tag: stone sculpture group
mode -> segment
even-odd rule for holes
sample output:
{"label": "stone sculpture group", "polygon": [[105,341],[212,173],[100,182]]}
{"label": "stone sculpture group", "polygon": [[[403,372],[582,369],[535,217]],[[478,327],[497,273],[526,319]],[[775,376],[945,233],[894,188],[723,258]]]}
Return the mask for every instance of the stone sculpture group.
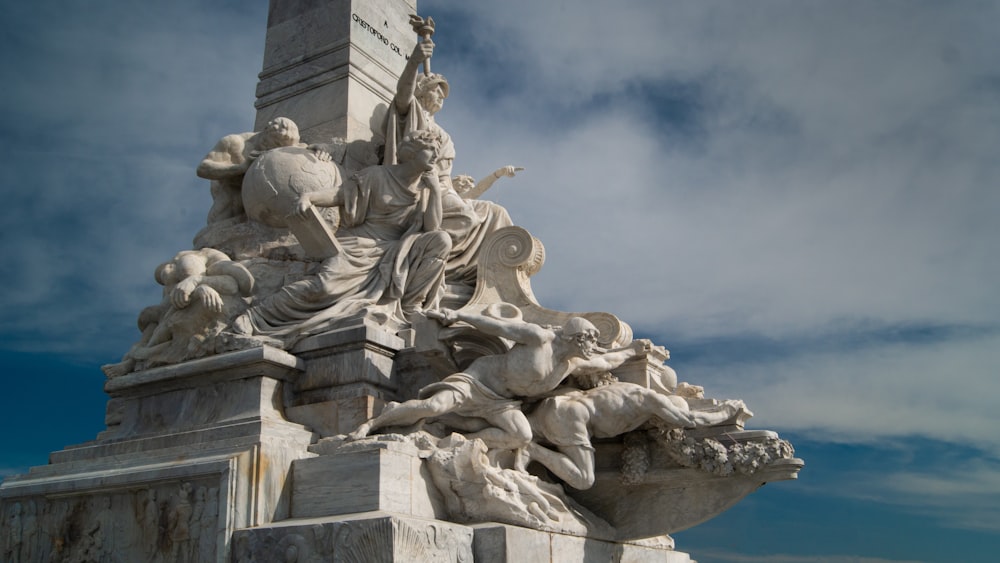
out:
{"label": "stone sculpture group", "polygon": [[[355,418],[319,412],[297,421],[287,403],[284,414],[314,431],[308,454],[335,460],[378,448],[413,452],[429,482],[433,516],[455,523],[499,522],[543,531],[671,548],[668,534],[718,514],[766,481],[794,478],[800,466],[789,444],[768,431],[748,432],[742,426],[751,414],[742,401],[706,399],[700,387],[677,381],[666,350],[646,339],[633,339],[630,326],[608,313],[567,313],[546,309],[534,300],[528,279],[545,261],[542,244],[514,224],[504,207],[480,198],[499,178],[513,177],[524,169],[506,164],[479,180],[454,173],[457,151],[451,136],[434,120],[450,92],[446,78],[431,71],[433,20],[411,19],[420,38],[404,66],[386,113],[383,146],[369,145],[363,167],[346,158],[347,139],[303,143],[296,123],[285,117],[272,118],[262,131],[224,135],[197,166],[197,175],[210,180],[213,204],[193,250],[182,251],[156,269],[155,280],[163,286],[163,302],[144,309],[137,320],[142,336],[118,363],[103,366],[110,389],[135,386],[154,369],[257,349],[280,349],[294,355],[304,353],[310,341],[351,326],[372,326],[404,343],[391,368],[379,373],[388,390],[364,392],[375,400]],[[84,512],[85,540],[59,553],[68,561],[104,560],[106,539],[116,524],[104,516],[113,509],[136,514],[136,523],[117,532],[117,545],[151,543],[148,560],[206,560],[221,552],[202,525],[217,517],[220,493],[214,484],[189,480],[169,489],[162,486],[92,497],[83,506],[48,505],[43,515],[33,500],[7,505],[6,561],[31,560],[39,542],[35,521],[42,518],[63,522],[53,511]],[[266,540],[249,533],[233,539],[235,560],[266,560],[267,549],[292,546],[304,561],[304,550],[323,551],[303,539]],[[109,428],[150,427],[150,400],[136,407],[109,408]],[[296,488],[309,483],[306,473],[296,476]],[[312,422],[341,416],[336,425]]]}

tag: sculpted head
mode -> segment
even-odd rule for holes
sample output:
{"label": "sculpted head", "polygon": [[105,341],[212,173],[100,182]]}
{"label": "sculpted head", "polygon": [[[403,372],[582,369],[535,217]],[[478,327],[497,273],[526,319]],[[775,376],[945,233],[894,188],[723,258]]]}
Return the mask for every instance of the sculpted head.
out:
{"label": "sculpted head", "polygon": [[187,250],[179,252],[173,259],[160,265],[155,271],[154,276],[157,282],[164,286],[178,283],[192,276],[204,275],[208,267],[222,260],[228,260],[228,256],[217,250],[209,248],[199,250]]}
{"label": "sculpted head", "polygon": [[297,144],[300,139],[300,134],[296,124],[291,119],[284,117],[278,117],[268,122],[264,130],[264,135],[265,143],[270,147],[276,147],[291,146]]}
{"label": "sculpted head", "polygon": [[192,276],[204,274],[207,269],[207,257],[197,251],[182,251],[175,256],[173,260],[162,264],[158,267],[155,273],[155,279],[163,286],[179,283],[179,282]]}
{"label": "sculpted head", "polygon": [[431,170],[436,162],[440,149],[441,140],[439,135],[435,132],[427,130],[414,130],[404,136],[398,147],[398,158],[400,162],[420,161],[425,170]]}
{"label": "sculpted head", "polygon": [[439,111],[443,105],[444,100],[448,97],[449,91],[449,86],[446,79],[440,74],[433,73],[429,75],[421,75],[418,79],[415,88],[414,96],[423,108],[432,115]]}
{"label": "sculpted head", "polygon": [[566,341],[570,341],[576,346],[583,357],[588,358],[592,356],[594,352],[599,334],[599,330],[589,321],[581,317],[573,317],[563,325],[559,333],[560,337]]}

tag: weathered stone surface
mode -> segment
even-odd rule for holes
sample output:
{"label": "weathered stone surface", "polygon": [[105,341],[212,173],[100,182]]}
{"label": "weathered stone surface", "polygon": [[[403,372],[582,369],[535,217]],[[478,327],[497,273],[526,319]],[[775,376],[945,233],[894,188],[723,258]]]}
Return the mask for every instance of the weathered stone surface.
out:
{"label": "weathered stone surface", "polygon": [[318,519],[296,519],[269,526],[236,531],[233,538],[233,562],[246,563],[256,561],[281,561],[318,562],[329,561],[385,563],[399,562],[434,563],[473,562],[473,530],[467,527],[446,522],[389,515],[377,511],[348,517],[334,517]]}
{"label": "weathered stone surface", "polygon": [[624,563],[694,563],[687,554],[672,550],[672,541],[647,541],[648,545],[636,543],[616,543],[587,538],[570,536],[493,523],[472,525],[475,532],[474,545],[475,562],[480,563],[512,563],[524,561],[556,563],[573,563],[589,561]]}
{"label": "weathered stone surface", "polygon": [[440,493],[436,490],[416,447],[404,442],[371,442],[336,452],[336,443],[322,441],[310,448],[312,452],[327,454],[294,462],[295,479],[292,496],[292,516],[296,518],[322,517],[380,510],[396,514],[427,518],[448,518]]}
{"label": "weathered stone surface", "polygon": [[109,561],[228,561],[230,534],[238,527],[259,525],[288,517],[290,506],[290,472],[293,460],[313,455],[305,449],[314,438],[312,431],[283,419],[283,384],[301,371],[302,361],[278,349],[256,348],[131,374],[110,380],[106,388],[110,396],[107,429],[96,440],[53,453],[47,466],[32,468],[31,473],[6,478],[0,490],[3,514],[34,509],[33,533],[21,532],[23,545],[31,544],[32,557],[24,560]]}
{"label": "weathered stone surface", "polygon": [[303,137],[311,142],[325,142],[335,137],[368,141],[382,138],[381,126],[394,93],[396,81],[416,40],[408,22],[409,15],[416,12],[415,2],[410,0],[337,0],[326,2],[313,2],[305,0],[275,0],[270,3],[263,68],[257,88],[257,129],[277,116],[290,117],[299,124]]}

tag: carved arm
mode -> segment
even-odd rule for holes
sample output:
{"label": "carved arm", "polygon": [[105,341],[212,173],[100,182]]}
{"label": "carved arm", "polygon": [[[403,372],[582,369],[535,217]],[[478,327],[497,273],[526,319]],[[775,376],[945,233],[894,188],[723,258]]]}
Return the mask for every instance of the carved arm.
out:
{"label": "carved arm", "polygon": [[541,344],[554,338],[554,333],[537,325],[519,320],[497,318],[466,312],[446,310],[426,311],[427,316],[441,321],[446,326],[458,321],[463,321],[486,334],[509,339],[522,344]]}
{"label": "carved arm", "polygon": [[580,360],[575,367],[574,373],[580,372],[585,374],[597,371],[610,371],[620,366],[628,360],[651,351],[653,347],[652,341],[644,339],[636,339],[630,346],[623,348],[607,352],[597,356],[587,359]]}

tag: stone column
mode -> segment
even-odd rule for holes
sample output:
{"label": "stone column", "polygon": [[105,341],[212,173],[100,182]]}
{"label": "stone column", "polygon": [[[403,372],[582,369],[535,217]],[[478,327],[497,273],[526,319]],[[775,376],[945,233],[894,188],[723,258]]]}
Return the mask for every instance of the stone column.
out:
{"label": "stone column", "polygon": [[409,15],[416,13],[416,0],[270,0],[264,60],[257,91],[255,130],[260,130],[269,120],[280,116],[289,117],[297,123],[305,142],[324,142],[336,136],[351,141],[381,141],[386,109],[393,99],[398,78],[417,39],[409,23]]}

